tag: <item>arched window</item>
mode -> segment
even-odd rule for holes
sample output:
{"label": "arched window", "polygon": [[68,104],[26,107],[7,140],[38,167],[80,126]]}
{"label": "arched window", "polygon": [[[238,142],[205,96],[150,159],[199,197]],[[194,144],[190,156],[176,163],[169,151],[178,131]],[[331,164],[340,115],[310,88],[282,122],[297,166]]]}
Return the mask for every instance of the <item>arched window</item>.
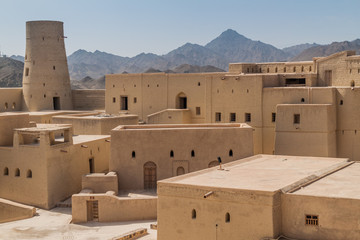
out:
{"label": "arched window", "polygon": [[15,172],[15,176],[18,177],[20,176],[20,169],[18,168],[16,168]]}
{"label": "arched window", "polygon": [[135,158],[136,156],[136,155],[135,151],[132,151],[132,158]]}
{"label": "arched window", "polygon": [[174,157],[174,153],[172,149],[170,152],[170,157]]}
{"label": "arched window", "polygon": [[232,157],[233,157],[233,152],[231,148],[229,151],[229,156]]}
{"label": "arched window", "polygon": [[15,109],[16,108],[16,104],[17,103],[13,102],[12,107],[12,109]]}
{"label": "arched window", "polygon": [[6,176],[10,175],[9,174],[9,170],[6,166],[4,169],[3,175]]}
{"label": "arched window", "polygon": [[225,222],[228,223],[230,222],[230,214],[227,212],[225,216]]}
{"label": "arched window", "polygon": [[352,80],[350,85],[352,86],[350,87],[355,87],[355,82],[356,81]]}
{"label": "arched window", "polygon": [[185,169],[182,167],[178,167],[177,170],[177,176],[185,174]]}
{"label": "arched window", "polygon": [[194,208],[192,211],[192,219],[196,219],[197,216],[196,211]]}
{"label": "arched window", "polygon": [[27,176],[26,174],[27,178],[32,178],[32,171],[29,169],[27,172]]}
{"label": "arched window", "polygon": [[191,152],[191,157],[195,157],[195,151],[193,149]]}
{"label": "arched window", "polygon": [[301,102],[305,102],[305,99],[303,98],[301,98]]}
{"label": "arched window", "polygon": [[4,108],[7,109],[8,109],[8,103],[6,101],[5,104]]}

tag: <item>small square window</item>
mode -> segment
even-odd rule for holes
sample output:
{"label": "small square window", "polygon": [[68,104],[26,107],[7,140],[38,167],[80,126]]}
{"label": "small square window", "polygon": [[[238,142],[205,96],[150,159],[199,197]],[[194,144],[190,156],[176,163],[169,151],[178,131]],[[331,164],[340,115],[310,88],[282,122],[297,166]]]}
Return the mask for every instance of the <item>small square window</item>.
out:
{"label": "small square window", "polygon": [[196,115],[201,115],[201,108],[200,107],[196,107]]}
{"label": "small square window", "polygon": [[300,114],[294,114],[294,119],[293,120],[294,124],[300,124]]}
{"label": "small square window", "polygon": [[276,122],[276,113],[273,112],[272,115],[272,122]]}
{"label": "small square window", "polygon": [[245,113],[245,122],[251,122],[251,113]]}
{"label": "small square window", "polygon": [[306,215],[305,218],[305,225],[311,225],[318,226],[319,220],[318,216],[314,215]]}
{"label": "small square window", "polygon": [[236,122],[236,113],[230,113],[230,122]]}
{"label": "small square window", "polygon": [[220,112],[216,112],[215,115],[215,121],[217,122],[221,122],[221,113]]}

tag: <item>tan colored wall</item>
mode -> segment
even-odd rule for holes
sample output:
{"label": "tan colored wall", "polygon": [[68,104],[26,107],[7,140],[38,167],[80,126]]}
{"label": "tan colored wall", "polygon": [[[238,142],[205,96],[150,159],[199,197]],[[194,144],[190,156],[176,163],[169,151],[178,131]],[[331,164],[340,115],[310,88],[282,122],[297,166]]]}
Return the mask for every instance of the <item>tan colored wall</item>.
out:
{"label": "tan colored wall", "polygon": [[97,89],[95,90],[91,89],[88,89],[84,90],[72,90],[72,94],[73,108],[76,110],[101,110],[105,109],[105,90],[101,89]]}
{"label": "tan colored wall", "polygon": [[134,115],[126,114],[118,116],[109,116],[95,115],[92,113],[90,114],[79,114],[67,115],[55,116],[52,118],[52,122],[58,124],[71,124],[74,130],[74,134],[79,135],[109,135],[111,130],[116,127],[120,125],[134,125],[138,124],[138,116]]}
{"label": "tan colored wall", "polygon": [[54,110],[53,98],[58,96],[60,104],[60,109],[72,109],[72,103],[70,81],[66,56],[64,38],[63,23],[55,21],[30,21],[26,23],[26,48],[24,64],[23,85],[23,102],[22,106],[23,110],[33,111],[46,110]]}
{"label": "tan colored wall", "polygon": [[[40,144],[36,143],[31,144],[17,145],[15,142],[13,147],[0,147],[0,153],[2,160],[0,163],[0,197],[26,204],[48,209],[54,207],[57,202],[65,199],[73,194],[81,191],[81,179],[82,175],[89,173],[89,159],[94,157],[94,172],[107,172],[110,152],[110,143],[105,140],[110,138],[107,136],[100,137],[88,136],[77,136],[72,146],[71,142],[50,145],[49,135],[44,133],[40,135]],[[15,172],[17,168],[20,170],[20,176],[15,176]],[[33,173],[31,178],[27,177],[28,169]],[[8,168],[9,174],[4,176],[4,168]]]}
{"label": "tan colored wall", "polygon": [[[159,183],[158,190],[158,240],[169,239],[219,239],[254,239],[258,240],[267,237],[275,238],[281,233],[281,224],[280,194],[270,194],[263,192],[230,189],[207,188],[196,186],[190,187],[179,184],[169,184]],[[212,190],[214,194],[205,199],[203,195]],[[230,222],[225,222],[225,217],[226,213],[230,213]],[[196,209],[196,219],[192,219],[192,210]]]}
{"label": "tan colored wall", "polygon": [[13,202],[8,200],[2,199],[0,199],[0,223],[8,222],[23,219],[30,218],[34,216],[36,212],[36,208],[28,206]]}
{"label": "tan colored wall", "polygon": [[[240,127],[240,124],[234,124],[220,125],[154,125],[132,126],[125,126],[114,129],[111,133],[111,158],[109,166],[110,171],[117,172],[119,179],[119,189],[144,189],[144,172],[143,167],[146,162],[154,162],[157,166],[157,180],[168,178],[176,175],[176,169],[183,166],[185,173],[195,171],[207,168],[209,163],[216,160],[220,156],[224,164],[225,163],[253,155],[253,147],[252,143],[253,131],[248,125]],[[233,152],[233,157],[229,156],[230,148]],[[190,157],[193,149],[195,153],[195,157]],[[171,149],[174,153],[174,157],[170,157]],[[132,158],[133,150],[137,156]]]}
{"label": "tan colored wall", "polygon": [[191,114],[190,110],[186,109],[167,109],[162,111],[146,116],[148,117],[147,118],[146,122],[149,124],[190,124],[191,122]]}
{"label": "tan colored wall", "polygon": [[114,195],[113,196],[113,192],[109,192],[105,194],[74,194],[72,197],[72,221],[75,223],[87,222],[87,201],[92,200],[90,201],[98,200],[98,208],[99,222],[115,222],[124,221],[147,220],[151,220],[156,219],[157,213],[156,211],[157,207],[157,197],[141,198],[120,198]]}
{"label": "tan colored wall", "polygon": [[101,173],[87,174],[82,176],[82,189],[88,189],[92,190],[93,193],[106,193],[107,191],[111,191],[115,192],[116,196],[118,193],[118,180],[117,176],[115,172],[110,172],[106,174],[105,173]]}
{"label": "tan colored wall", "polygon": [[0,113],[0,146],[12,146],[13,142],[13,129],[16,128],[20,128],[29,127],[29,115],[25,113]]}
{"label": "tan colored wall", "polygon": [[[279,104],[277,107],[277,116],[275,143],[275,154],[280,155],[314,156],[325,157],[336,157],[336,117],[335,106],[328,104]],[[294,123],[294,114],[300,114],[300,123],[298,124]]]}
{"label": "tan colored wall", "polygon": [[[320,239],[326,239],[330,240],[341,239],[357,239],[360,235],[360,231],[358,225],[358,220],[360,216],[360,207],[358,199],[346,199],[312,196],[308,196],[292,194],[284,194],[281,199],[282,205],[282,233],[288,237],[298,239],[307,239],[311,240]],[[319,219],[319,226],[313,226],[305,225],[305,214],[317,215]]]}
{"label": "tan colored wall", "polygon": [[0,112],[5,112],[20,111],[22,108],[22,88],[0,88]]}
{"label": "tan colored wall", "polygon": [[229,66],[229,72],[232,73],[244,73],[248,74],[257,73],[265,73],[263,74],[270,73],[268,74],[277,73],[309,73],[314,72],[314,62],[312,61],[304,61],[302,62],[280,62],[258,63],[230,63]]}

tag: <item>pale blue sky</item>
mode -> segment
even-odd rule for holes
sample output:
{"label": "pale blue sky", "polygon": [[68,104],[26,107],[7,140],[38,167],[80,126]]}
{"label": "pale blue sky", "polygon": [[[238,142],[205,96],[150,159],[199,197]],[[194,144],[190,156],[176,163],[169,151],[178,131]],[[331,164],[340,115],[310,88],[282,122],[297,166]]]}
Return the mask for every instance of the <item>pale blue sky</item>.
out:
{"label": "pale blue sky", "polygon": [[80,48],[89,51],[99,50],[123,56],[131,57],[143,52],[149,53],[164,54],[188,42],[204,45],[216,37],[222,32],[230,28],[245,36],[254,40],[258,40],[281,48],[302,43],[313,42],[325,44],[335,41],[353,40],[360,37],[359,27],[360,19],[360,0],[253,0],[249,1],[233,0],[117,0],[0,0],[0,50],[8,55],[24,55],[25,47],[25,22],[33,20],[58,20],[64,22],[67,54],[69,55]]}

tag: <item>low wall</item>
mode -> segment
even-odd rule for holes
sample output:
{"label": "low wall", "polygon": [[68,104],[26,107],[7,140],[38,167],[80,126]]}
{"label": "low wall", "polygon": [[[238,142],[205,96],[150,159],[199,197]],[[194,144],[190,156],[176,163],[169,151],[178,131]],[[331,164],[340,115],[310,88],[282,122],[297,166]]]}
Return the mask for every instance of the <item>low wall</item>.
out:
{"label": "low wall", "polygon": [[83,175],[82,178],[82,189],[88,189],[92,190],[93,193],[105,193],[109,191],[114,191],[116,195],[118,192],[118,180],[117,176],[115,172],[110,172],[106,174],[102,173],[98,173]]}
{"label": "low wall", "polygon": [[36,212],[36,208],[17,203],[8,200],[2,199],[0,199],[0,223],[8,222],[23,219],[30,218],[34,216]]}
{"label": "low wall", "polygon": [[188,109],[167,109],[162,111],[161,111],[147,116],[147,123],[150,124],[187,124],[191,123],[191,111]]}
{"label": "low wall", "polygon": [[22,111],[22,88],[0,88],[0,112]]}
{"label": "low wall", "polygon": [[75,110],[104,110],[105,108],[105,89],[100,89],[92,90],[94,89],[89,89],[85,90],[84,89],[80,90],[72,90],[73,108]]}
{"label": "low wall", "polygon": [[153,196],[137,198],[123,197],[114,196],[114,192],[108,192],[105,194],[85,194],[87,193],[74,194],[72,197],[72,219],[73,223],[79,223],[88,221],[88,202],[97,201],[98,205],[98,222],[116,222],[125,221],[148,220],[152,220],[157,218],[157,197]]}
{"label": "low wall", "polygon": [[100,114],[97,115],[93,113],[91,114],[75,114],[69,115],[55,116],[52,118],[52,122],[58,124],[72,124],[74,131],[74,135],[109,135],[111,130],[116,127],[120,125],[134,125],[138,124],[138,116],[134,115],[126,114],[117,116]]}

